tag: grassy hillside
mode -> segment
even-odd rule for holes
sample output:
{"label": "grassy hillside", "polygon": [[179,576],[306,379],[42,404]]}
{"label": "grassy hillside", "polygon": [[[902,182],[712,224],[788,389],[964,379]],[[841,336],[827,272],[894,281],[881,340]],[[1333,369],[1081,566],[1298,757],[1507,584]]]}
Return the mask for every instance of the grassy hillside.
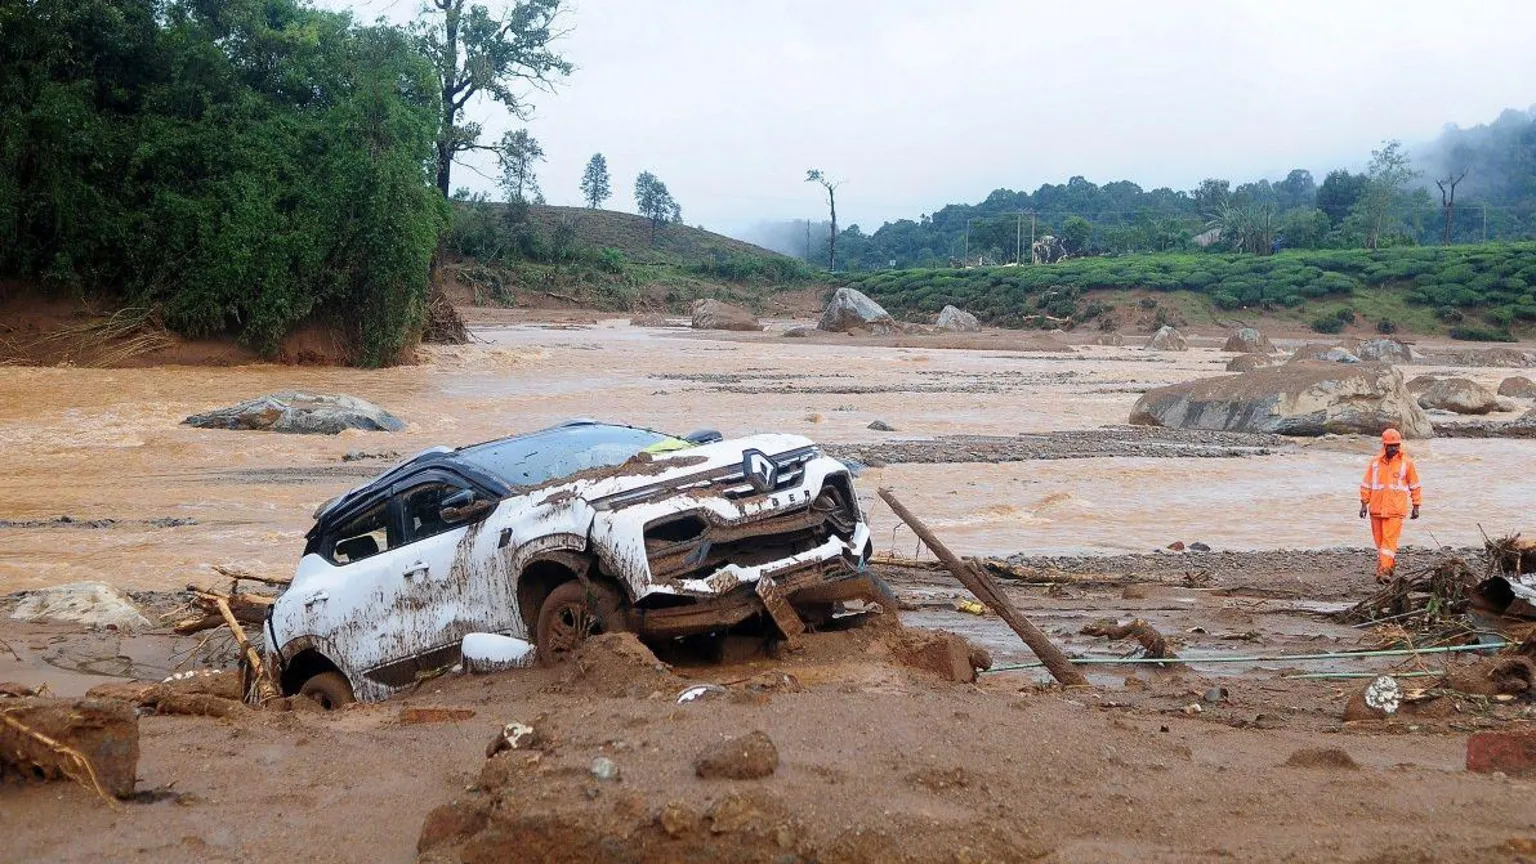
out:
{"label": "grassy hillside", "polygon": [[445,271],[458,295],[474,302],[510,305],[537,296],[557,297],[608,310],[663,307],[679,312],[698,297],[716,297],[762,309],[768,297],[780,291],[810,287],[820,281],[820,274],[799,260],[751,244],[678,223],[658,227],[652,244],[651,223],[638,215],[613,211],[536,205],[520,207],[491,202],[456,202],[447,246],[453,257]]}
{"label": "grassy hillside", "polygon": [[1109,330],[1127,316],[1116,314],[1115,293],[1131,291],[1190,292],[1217,311],[1251,310],[1302,320],[1320,332],[1337,332],[1350,323],[1369,323],[1382,333],[1401,329],[1470,339],[1507,340],[1531,331],[1536,318],[1536,243],[1513,243],[1425,248],[1293,251],[1271,256],[1195,253],[1085,258],[1038,266],[955,269],[889,270],[852,279],[846,283],[870,295],[898,315],[913,319],[929,317],[951,303],[1001,326],[1077,326],[1093,320]]}

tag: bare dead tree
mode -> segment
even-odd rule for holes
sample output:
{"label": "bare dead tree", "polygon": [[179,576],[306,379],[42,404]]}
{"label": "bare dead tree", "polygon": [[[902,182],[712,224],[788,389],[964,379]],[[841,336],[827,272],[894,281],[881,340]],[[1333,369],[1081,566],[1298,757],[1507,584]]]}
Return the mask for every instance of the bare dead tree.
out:
{"label": "bare dead tree", "polygon": [[1453,230],[1454,216],[1454,202],[1456,186],[1463,180],[1468,173],[1468,169],[1464,169],[1460,174],[1453,177],[1449,171],[1446,180],[1435,180],[1442,194],[1442,207],[1444,214],[1444,224],[1442,236],[1442,245],[1450,245]]}
{"label": "bare dead tree", "polygon": [[829,255],[828,271],[835,271],[835,247],[837,236],[837,224],[835,204],[835,191],[842,181],[833,181],[819,169],[811,169],[807,171],[806,182],[817,182],[825,188],[829,204],[830,214]]}

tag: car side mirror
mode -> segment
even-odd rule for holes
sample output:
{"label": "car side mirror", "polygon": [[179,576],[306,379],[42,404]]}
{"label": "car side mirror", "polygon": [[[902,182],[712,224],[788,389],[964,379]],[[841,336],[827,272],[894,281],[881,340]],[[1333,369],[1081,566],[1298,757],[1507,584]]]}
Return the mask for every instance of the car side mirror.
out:
{"label": "car side mirror", "polygon": [[443,499],[439,506],[439,514],[444,523],[451,525],[465,523],[484,516],[492,509],[492,502],[479,497],[474,489],[463,489]]}

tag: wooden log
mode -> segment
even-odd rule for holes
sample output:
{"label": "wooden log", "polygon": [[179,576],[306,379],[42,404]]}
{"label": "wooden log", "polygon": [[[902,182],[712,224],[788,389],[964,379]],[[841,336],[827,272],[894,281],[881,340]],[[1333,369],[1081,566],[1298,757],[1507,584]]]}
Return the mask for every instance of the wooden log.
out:
{"label": "wooden log", "polygon": [[214,571],[235,581],[250,581],[274,586],[287,587],[291,582],[291,577],[283,578],[262,576],[238,568],[222,565],[211,565]]}
{"label": "wooden log", "polygon": [[233,614],[227,602],[222,598],[216,598],[217,607],[234,636],[254,674],[259,698],[263,702],[281,697],[276,688],[266,674],[260,658],[246,635],[244,630]]}
{"label": "wooden log", "polygon": [[1001,591],[994,580],[979,567],[961,560],[940,541],[925,524],[901,503],[888,488],[882,488],[877,493],[946,566],[961,583],[1009,625],[1044,664],[1058,682],[1067,686],[1087,685],[1087,680],[1049,638],[1018,611]]}

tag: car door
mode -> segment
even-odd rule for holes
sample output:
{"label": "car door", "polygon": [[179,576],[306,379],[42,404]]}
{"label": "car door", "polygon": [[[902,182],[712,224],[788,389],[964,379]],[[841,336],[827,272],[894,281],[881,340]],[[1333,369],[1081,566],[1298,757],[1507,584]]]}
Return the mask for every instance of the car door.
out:
{"label": "car door", "polygon": [[[495,500],[470,482],[449,471],[436,469],[414,476],[392,487],[402,522],[400,616],[412,633],[411,642],[418,647],[410,667],[411,677],[459,662],[461,641],[466,633],[501,630],[496,601],[487,592],[488,564],[493,555],[481,540],[479,529]],[[470,500],[462,506],[445,508],[445,503],[465,492]]]}
{"label": "car door", "polygon": [[305,583],[301,621],[295,629],[318,636],[333,659],[345,665],[357,690],[365,690],[368,685],[401,686],[379,678],[378,673],[423,651],[409,622],[396,613],[403,601],[401,574],[410,553],[403,546],[404,537],[395,500],[387,492],[359,505],[328,529],[319,552],[325,563],[300,564],[317,568]]}

